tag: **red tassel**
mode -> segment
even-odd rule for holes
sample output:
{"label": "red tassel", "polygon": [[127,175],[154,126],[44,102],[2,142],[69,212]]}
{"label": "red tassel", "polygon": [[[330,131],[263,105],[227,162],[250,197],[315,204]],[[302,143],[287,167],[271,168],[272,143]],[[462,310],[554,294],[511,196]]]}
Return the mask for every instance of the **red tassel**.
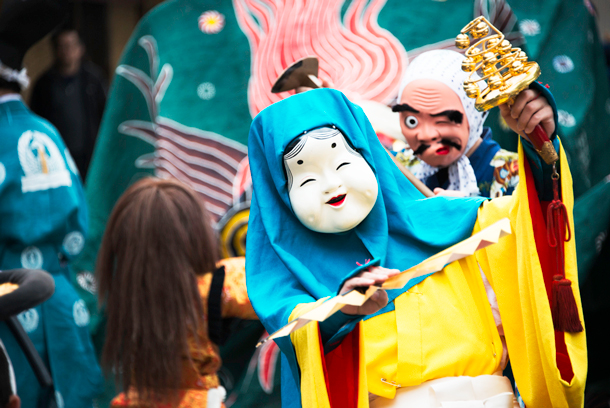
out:
{"label": "red tassel", "polygon": [[578,309],[571,286],[571,281],[565,277],[565,265],[564,242],[570,241],[571,237],[571,232],[568,220],[567,210],[559,196],[559,187],[558,182],[559,176],[555,170],[555,165],[553,165],[553,181],[554,199],[549,205],[547,212],[547,239],[550,247],[555,248],[558,273],[553,277],[552,290],[552,303],[551,307],[553,322],[555,330],[572,333],[581,332],[584,330],[578,313]]}
{"label": "red tassel", "polygon": [[572,333],[581,332],[584,330],[578,312],[575,299],[571,287],[571,281],[559,275],[555,275],[552,287],[552,309],[553,323],[556,330]]}

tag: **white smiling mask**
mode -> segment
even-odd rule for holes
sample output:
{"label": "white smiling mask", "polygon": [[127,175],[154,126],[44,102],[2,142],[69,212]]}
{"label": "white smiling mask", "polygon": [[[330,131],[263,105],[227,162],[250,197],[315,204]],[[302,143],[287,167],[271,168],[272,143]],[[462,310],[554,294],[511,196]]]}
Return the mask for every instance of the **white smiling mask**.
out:
{"label": "white smiling mask", "polygon": [[284,163],[287,174],[289,197],[294,212],[300,222],[313,231],[325,233],[336,233],[348,231],[360,224],[372,210],[378,196],[378,182],[371,168],[361,155],[351,148],[340,131],[335,128],[322,127],[305,133],[300,139],[297,144],[284,154]]}

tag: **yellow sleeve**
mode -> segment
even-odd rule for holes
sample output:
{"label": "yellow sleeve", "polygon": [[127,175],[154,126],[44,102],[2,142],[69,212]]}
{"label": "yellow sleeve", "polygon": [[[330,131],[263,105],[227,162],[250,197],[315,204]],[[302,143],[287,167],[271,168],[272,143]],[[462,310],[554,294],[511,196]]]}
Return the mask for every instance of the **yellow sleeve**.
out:
{"label": "yellow sleeve", "polygon": [[[477,257],[495,291],[505,332],[509,356],[516,383],[527,407],[575,408],[584,406],[584,391],[587,369],[586,337],[584,331],[579,333],[563,333],[574,375],[569,383],[561,378],[556,361],[555,332],[540,263],[536,249],[528,196],[523,147],[519,144],[519,173],[520,181],[513,195],[485,202],[479,211],[474,233],[505,217],[509,217],[514,234],[502,239],[499,243],[477,253]],[[582,322],[582,311],[579,292],[574,238],[565,244],[566,277],[572,281],[572,288]],[[560,149],[562,197],[569,214],[570,229],[574,231],[572,211],[573,207],[572,181],[564,150]]]}

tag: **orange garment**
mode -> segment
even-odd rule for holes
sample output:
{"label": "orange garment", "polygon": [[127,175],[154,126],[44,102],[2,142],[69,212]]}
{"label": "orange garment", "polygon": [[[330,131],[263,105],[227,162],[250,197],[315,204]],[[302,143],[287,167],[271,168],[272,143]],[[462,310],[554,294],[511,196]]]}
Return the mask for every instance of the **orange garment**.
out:
{"label": "orange garment", "polygon": [[[207,313],[208,307],[207,303],[212,277],[212,273],[208,273],[198,278],[198,286],[204,309],[204,318],[196,337],[192,336],[189,340],[190,361],[186,356],[184,360],[184,369],[181,390],[179,394],[181,402],[175,408],[182,408],[207,407],[208,390],[218,387],[220,383],[216,374],[222,363],[217,345],[211,342],[208,336]],[[217,266],[225,266],[225,278],[221,300],[222,314],[223,318],[233,317],[245,319],[258,319],[247,296],[245,277],[245,257],[223,259]],[[110,407],[133,408],[174,408],[170,403],[166,402],[144,403],[138,400],[138,395],[133,389],[126,393],[122,393],[113,399]],[[220,406],[224,408],[224,403]]]}

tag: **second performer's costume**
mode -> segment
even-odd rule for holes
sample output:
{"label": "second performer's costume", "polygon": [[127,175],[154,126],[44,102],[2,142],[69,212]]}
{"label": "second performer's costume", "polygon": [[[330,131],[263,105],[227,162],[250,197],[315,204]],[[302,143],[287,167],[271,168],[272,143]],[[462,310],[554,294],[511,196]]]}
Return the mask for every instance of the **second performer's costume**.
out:
{"label": "second performer's costume", "polygon": [[[249,151],[254,190],[248,236],[247,283],[252,304],[269,332],[275,331],[325,297],[336,294],[343,281],[374,265],[404,270],[503,217],[509,217],[515,233],[489,249],[446,267],[443,271],[411,281],[401,290],[387,291],[391,303],[373,316],[350,316],[338,313],[319,325],[314,323],[277,342],[282,350],[282,395],[284,407],[369,407],[368,391],[381,397],[372,404],[391,403],[398,389],[444,378],[491,375],[501,367],[502,348],[477,261],[496,294],[514,374],[527,406],[581,407],[586,370],[585,333],[555,333],[545,285],[550,285],[548,262],[550,252],[543,239],[544,224],[540,222],[542,211],[529,166],[520,150],[522,181],[516,195],[485,203],[481,198],[452,199],[443,197],[426,199],[404,178],[383,149],[362,110],[336,90],[320,89],[293,96],[268,107],[255,118],[250,132]],[[365,159],[377,178],[379,189],[375,204],[366,218],[352,230],[336,234],[317,233],[304,226],[296,217],[288,193],[290,189],[282,156],[293,139],[311,130],[332,125],[339,129],[352,148]],[[574,282],[572,289],[579,302],[574,250],[572,243],[566,245],[566,277]],[[569,168],[562,154],[561,170],[563,198],[569,210],[572,204]],[[542,173],[542,163],[534,157],[532,170]]]}
{"label": "second performer's costume", "polygon": [[[462,83],[469,75],[460,69],[464,56],[454,51],[437,50],[424,53],[414,59],[405,72],[400,89],[404,91],[408,85],[420,80],[432,80],[439,84],[445,85],[458,96],[457,103],[464,109],[469,127],[469,137],[458,160],[444,168],[434,167],[424,161],[418,154],[408,147],[396,153],[397,158],[432,190],[438,187],[447,190],[458,190],[468,195],[477,195],[494,198],[512,194],[519,181],[518,153],[502,149],[493,138],[491,129],[483,126],[488,113],[475,110],[475,101],[467,96]],[[554,99],[549,90],[537,82],[533,82],[530,86],[548,101],[555,111],[555,123],[558,123],[557,111]],[[398,102],[407,102],[415,106],[410,98],[400,97],[405,93],[401,92],[398,98]],[[451,133],[443,130],[441,124],[434,130],[440,134]]]}

